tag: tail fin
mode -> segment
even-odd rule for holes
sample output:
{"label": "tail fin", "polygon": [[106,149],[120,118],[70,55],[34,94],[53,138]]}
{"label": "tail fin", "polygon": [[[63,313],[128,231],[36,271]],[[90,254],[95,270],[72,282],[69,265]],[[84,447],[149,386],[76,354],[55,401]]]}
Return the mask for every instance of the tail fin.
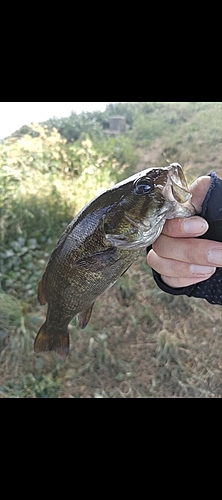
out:
{"label": "tail fin", "polygon": [[69,334],[67,330],[62,333],[61,332],[57,333],[56,331],[53,333],[47,333],[46,322],[41,327],[35,339],[34,344],[34,353],[38,353],[46,351],[53,351],[59,355],[63,357],[67,356],[69,352]]}

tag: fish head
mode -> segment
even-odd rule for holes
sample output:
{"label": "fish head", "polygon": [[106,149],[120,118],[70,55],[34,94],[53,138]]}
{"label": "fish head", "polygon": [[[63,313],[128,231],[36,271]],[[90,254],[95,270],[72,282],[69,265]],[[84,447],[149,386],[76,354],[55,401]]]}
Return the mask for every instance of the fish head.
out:
{"label": "fish head", "polygon": [[109,221],[105,227],[106,233],[106,238],[115,246],[127,249],[134,249],[148,246],[154,242],[162,231],[165,220],[177,217],[188,217],[195,214],[195,209],[191,202],[191,197],[181,165],[177,163],[173,163],[168,166],[161,168],[153,168],[144,170],[123,181],[115,186],[116,190],[121,189],[123,193],[116,209],[116,214],[122,214],[118,217],[113,217],[114,224],[110,225]]}

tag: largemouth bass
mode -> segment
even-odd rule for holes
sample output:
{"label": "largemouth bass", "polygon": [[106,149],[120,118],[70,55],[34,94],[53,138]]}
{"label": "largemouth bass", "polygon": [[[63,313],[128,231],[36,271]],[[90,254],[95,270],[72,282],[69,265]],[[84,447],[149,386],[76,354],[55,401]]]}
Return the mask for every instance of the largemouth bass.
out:
{"label": "largemouth bass", "polygon": [[34,345],[34,352],[53,351],[62,356],[66,356],[69,351],[69,337],[68,326],[71,320],[77,315],[77,323],[82,329],[86,326],[90,318],[93,306],[96,298],[114,284],[118,279],[133,263],[145,248],[154,242],[160,234],[166,219],[177,217],[189,217],[195,212],[182,168],[179,164],[175,163],[162,168],[152,168],[141,171],[108,189],[90,202],[79,212],[66,228],[53,251],[38,287],[38,299],[41,305],[48,303],[46,320],[37,334]]}

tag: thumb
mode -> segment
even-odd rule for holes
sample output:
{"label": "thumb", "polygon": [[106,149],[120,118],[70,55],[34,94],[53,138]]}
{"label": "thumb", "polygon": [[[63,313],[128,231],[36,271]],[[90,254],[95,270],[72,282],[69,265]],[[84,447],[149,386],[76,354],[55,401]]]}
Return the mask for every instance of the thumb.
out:
{"label": "thumb", "polygon": [[202,205],[208,190],[210,186],[211,180],[212,179],[208,176],[202,176],[198,178],[191,184],[191,185],[189,189],[192,194],[192,199],[191,201],[195,208],[197,212],[198,213],[196,214],[201,213],[202,207]]}

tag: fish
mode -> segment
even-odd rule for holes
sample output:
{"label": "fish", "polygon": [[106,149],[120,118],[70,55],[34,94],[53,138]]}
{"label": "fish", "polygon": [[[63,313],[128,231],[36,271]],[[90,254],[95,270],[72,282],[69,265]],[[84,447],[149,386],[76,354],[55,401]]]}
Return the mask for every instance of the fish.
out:
{"label": "fish", "polygon": [[34,353],[52,351],[64,358],[68,356],[70,343],[68,326],[73,318],[77,317],[77,326],[82,329],[88,324],[96,299],[113,285],[127,270],[136,260],[140,254],[158,238],[167,219],[178,217],[189,217],[195,213],[195,209],[191,202],[191,197],[182,167],[178,162],[162,167],[157,167],[145,169],[123,180],[100,194],[91,201],[77,214],[64,231],[50,257],[42,277],[38,285],[38,300],[41,305],[48,304],[45,321],[39,330],[34,342]]}

